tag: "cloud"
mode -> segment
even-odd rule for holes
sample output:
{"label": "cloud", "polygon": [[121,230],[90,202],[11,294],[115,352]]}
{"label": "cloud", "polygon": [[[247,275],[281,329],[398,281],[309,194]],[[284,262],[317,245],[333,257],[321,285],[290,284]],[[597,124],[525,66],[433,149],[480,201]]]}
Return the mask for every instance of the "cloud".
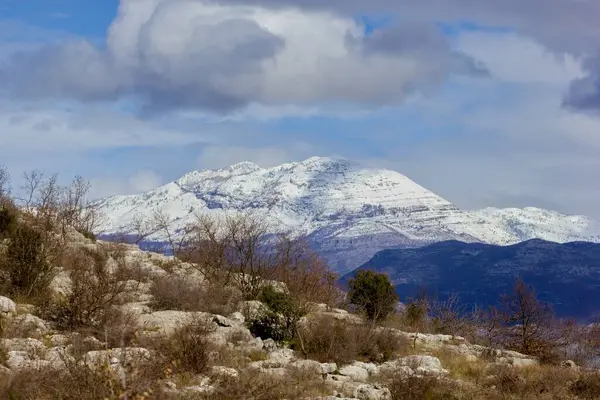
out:
{"label": "cloud", "polygon": [[474,22],[481,26],[505,28],[538,41],[549,51],[559,56],[568,54],[577,58],[589,58],[587,77],[575,80],[565,100],[565,104],[572,109],[600,111],[600,64],[595,56],[600,49],[600,30],[597,25],[600,18],[600,2],[592,0],[424,0],[417,1],[407,0],[272,0],[220,0],[224,4],[246,4],[273,7],[297,7],[309,10],[325,10],[342,15],[349,15],[383,13],[393,13],[397,18],[419,24],[430,24],[442,21],[459,24],[463,21]]}
{"label": "cloud", "polygon": [[409,24],[387,27],[369,37],[354,19],[325,12],[213,4],[189,0],[122,0],[118,15],[109,30],[104,50],[83,39],[67,41],[12,55],[0,70],[0,94],[23,99],[44,99],[67,98],[87,102],[126,100],[138,102],[146,114],[175,110],[202,110],[226,112],[243,108],[250,104],[273,105],[309,105],[329,103],[396,104],[413,92],[440,86],[451,72],[479,75],[484,69],[465,55],[453,52],[440,34],[432,28]]}
{"label": "cloud", "polygon": [[33,153],[52,153],[84,152],[94,150],[106,150],[136,146],[175,146],[196,143],[211,143],[223,130],[218,126],[207,126],[202,133],[173,128],[166,128],[140,120],[124,112],[103,108],[88,107],[82,108],[60,108],[43,105],[11,104],[7,102],[0,102],[0,158],[6,153],[24,152]]}
{"label": "cloud", "polygon": [[119,178],[108,178],[104,177],[91,179],[90,199],[94,200],[117,194],[124,195],[141,193],[155,188],[159,186],[163,183],[162,177],[154,171],[150,170],[137,170],[132,175]]}
{"label": "cloud", "polygon": [[577,79],[572,83],[569,91],[564,103],[568,108],[590,111],[600,112],[600,51],[598,56],[587,59],[583,66],[584,70],[586,71],[586,75]]}
{"label": "cloud", "polygon": [[537,40],[513,32],[507,33],[472,32],[461,34],[456,41],[456,46],[461,52],[469,54],[471,58],[478,60],[489,68],[493,68],[490,72],[496,80],[513,83],[526,84],[545,84],[566,86],[573,80],[583,76],[580,58],[569,54],[558,55],[548,50]]}
{"label": "cloud", "polygon": [[293,7],[309,10],[324,10],[342,15],[354,15],[393,14],[401,20],[426,23],[446,21],[459,23],[463,21],[475,22],[480,25],[489,26],[509,27],[519,33],[539,39],[545,45],[561,52],[585,53],[597,48],[599,34],[597,22],[600,15],[600,3],[592,0],[424,0],[417,1],[409,0],[331,0],[327,1],[317,0],[220,0],[220,4],[240,4],[280,8]]}

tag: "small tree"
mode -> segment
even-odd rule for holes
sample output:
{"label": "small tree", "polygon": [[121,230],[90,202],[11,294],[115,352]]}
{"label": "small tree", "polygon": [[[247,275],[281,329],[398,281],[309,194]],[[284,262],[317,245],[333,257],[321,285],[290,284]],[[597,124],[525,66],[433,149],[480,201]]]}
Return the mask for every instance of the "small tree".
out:
{"label": "small tree", "polygon": [[431,302],[430,309],[430,316],[433,323],[433,327],[437,333],[449,334],[453,337],[460,334],[464,335],[470,323],[470,316],[466,307],[460,303],[459,298],[457,294],[451,294],[446,300],[436,300]]}
{"label": "small tree", "polygon": [[389,278],[386,274],[379,273],[368,270],[361,270],[357,272],[356,276],[349,281],[349,289],[348,298],[351,304],[358,306],[361,310],[365,312],[368,319],[374,322],[384,320],[393,311],[398,298],[394,288]]}

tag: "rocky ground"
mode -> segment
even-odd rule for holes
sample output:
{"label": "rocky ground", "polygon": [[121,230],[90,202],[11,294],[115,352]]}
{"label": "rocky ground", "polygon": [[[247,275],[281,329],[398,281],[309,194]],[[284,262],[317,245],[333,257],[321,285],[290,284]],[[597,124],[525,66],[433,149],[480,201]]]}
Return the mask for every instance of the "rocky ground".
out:
{"label": "rocky ground", "polygon": [[[88,332],[84,329],[71,332],[58,329],[55,321],[45,320],[38,307],[0,296],[0,311],[2,315],[1,370],[5,386],[9,387],[14,380],[50,371],[54,374],[73,373],[75,368],[102,372],[101,376],[118,381],[115,398],[136,380],[141,370],[153,364],[158,350],[156,344],[161,338],[167,341],[183,326],[191,321],[202,321],[206,329],[207,362],[201,374],[176,368],[163,368],[157,375],[151,388],[136,398],[234,398],[236,389],[239,398],[258,399],[285,398],[385,400],[402,398],[397,383],[405,379],[430,385],[433,380],[469,390],[478,386],[492,391],[499,384],[493,379],[502,371],[509,369],[516,371],[540,368],[536,359],[522,354],[472,344],[461,337],[411,333],[392,328],[374,327],[402,345],[380,360],[368,361],[360,359],[349,362],[335,362],[318,357],[312,359],[282,343],[253,336],[249,329],[250,323],[261,315],[266,306],[258,301],[239,301],[227,310],[226,315],[205,311],[184,311],[180,309],[156,309],[153,288],[158,280],[171,276],[182,276],[200,286],[209,284],[207,279],[190,265],[176,262],[173,258],[141,251],[136,246],[121,245],[119,252],[120,262],[110,257],[106,263],[116,268],[118,262],[136,266],[138,277],[128,276],[118,306],[127,319],[117,322],[130,337],[121,341],[110,332]],[[360,316],[322,304],[315,304],[310,313],[302,318],[300,325],[319,319],[334,320],[349,326],[365,324]],[[69,274],[64,271],[54,278],[51,287],[57,297],[72,291]],[[73,232],[69,241],[71,247],[97,250],[112,244],[91,241]],[[567,362],[561,369],[575,372],[578,366]],[[207,301],[219,303],[218,294]]]}

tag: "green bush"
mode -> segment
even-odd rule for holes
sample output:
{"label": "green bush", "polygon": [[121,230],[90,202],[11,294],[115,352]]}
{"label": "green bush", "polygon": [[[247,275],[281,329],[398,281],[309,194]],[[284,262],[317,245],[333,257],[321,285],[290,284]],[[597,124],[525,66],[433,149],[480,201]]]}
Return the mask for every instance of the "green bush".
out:
{"label": "green bush", "polygon": [[15,206],[9,201],[5,199],[0,198],[0,239],[7,237],[8,235],[16,229],[18,220],[18,212]]}
{"label": "green bush", "polygon": [[386,274],[379,273],[368,270],[361,270],[357,272],[356,276],[349,281],[349,287],[348,298],[350,303],[360,308],[366,315],[369,320],[374,321],[380,321],[386,319],[393,310],[398,300],[398,297],[392,284],[389,278]]}
{"label": "green bush", "polygon": [[251,322],[249,328],[254,335],[265,339],[270,338],[276,341],[283,342],[293,341],[297,333],[297,324],[300,319],[305,313],[303,309],[297,305],[293,298],[286,293],[281,292],[270,286],[265,286],[258,297],[258,300],[264,303],[270,311],[256,320]]}
{"label": "green bush", "polygon": [[0,260],[2,290],[10,295],[31,297],[44,292],[53,278],[55,269],[47,259],[45,238],[43,233],[36,228],[23,223],[13,226],[8,234],[9,242],[5,254]]}
{"label": "green bush", "polygon": [[278,342],[285,342],[290,341],[293,337],[293,332],[287,329],[283,320],[280,316],[274,313],[268,313],[250,322],[248,328],[253,335],[262,339],[272,339]]}

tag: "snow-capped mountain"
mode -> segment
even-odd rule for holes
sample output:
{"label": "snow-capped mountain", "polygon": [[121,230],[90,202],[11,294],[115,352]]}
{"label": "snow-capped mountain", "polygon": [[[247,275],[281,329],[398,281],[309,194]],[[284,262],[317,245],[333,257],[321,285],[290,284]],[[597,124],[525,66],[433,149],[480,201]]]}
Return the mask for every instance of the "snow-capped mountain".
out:
{"label": "snow-capped mountain", "polygon": [[469,213],[474,217],[484,219],[508,232],[522,241],[538,238],[553,242],[562,243],[578,241],[600,242],[600,222],[588,217],[579,215],[565,215],[552,211],[533,207],[501,209],[491,207]]}
{"label": "snow-capped mountain", "polygon": [[[183,228],[199,212],[219,214],[223,213],[252,212],[263,216],[275,232],[289,232],[296,236],[305,235],[337,271],[344,273],[362,264],[380,250],[395,247],[416,246],[450,239],[498,244],[511,244],[522,240],[521,230],[504,223],[491,212],[465,212],[397,172],[388,170],[367,168],[347,160],[314,157],[302,162],[285,164],[267,169],[248,162],[239,163],[223,169],[196,171],[187,174],[176,181],[139,195],[110,197],[99,202],[107,218],[102,230],[104,234],[130,233],[133,222],[139,216],[151,217],[155,211],[162,211],[171,217],[174,229]],[[570,226],[558,224],[554,232],[565,232]],[[160,232],[148,238],[154,241],[165,240]]]}

